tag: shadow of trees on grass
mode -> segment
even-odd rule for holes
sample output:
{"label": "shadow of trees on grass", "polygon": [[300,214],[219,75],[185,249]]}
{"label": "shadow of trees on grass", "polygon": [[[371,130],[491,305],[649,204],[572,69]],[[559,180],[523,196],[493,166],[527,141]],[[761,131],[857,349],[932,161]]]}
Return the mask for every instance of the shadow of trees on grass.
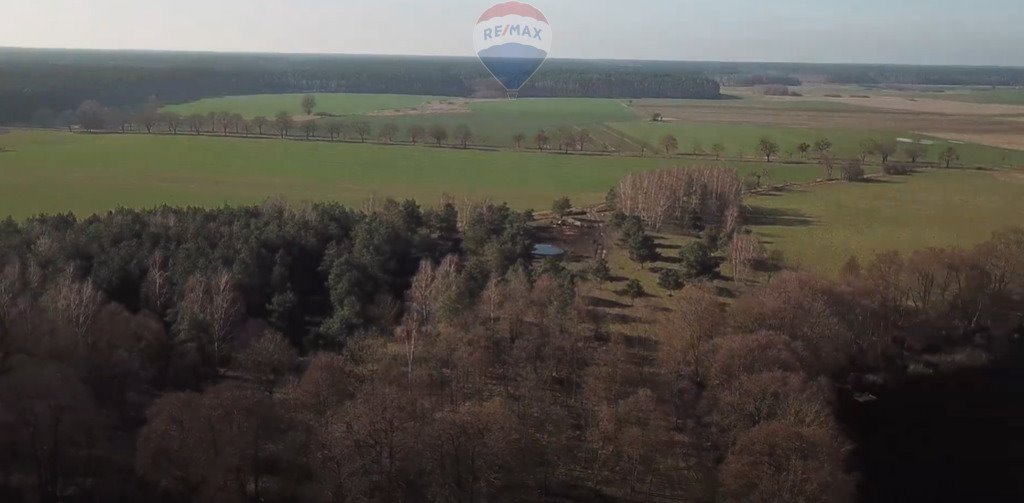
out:
{"label": "shadow of trees on grass", "polygon": [[817,222],[811,217],[802,211],[790,208],[772,208],[757,206],[751,206],[747,211],[745,215],[745,219],[748,224],[754,226],[773,226],[796,227],[805,227],[814,225]]}

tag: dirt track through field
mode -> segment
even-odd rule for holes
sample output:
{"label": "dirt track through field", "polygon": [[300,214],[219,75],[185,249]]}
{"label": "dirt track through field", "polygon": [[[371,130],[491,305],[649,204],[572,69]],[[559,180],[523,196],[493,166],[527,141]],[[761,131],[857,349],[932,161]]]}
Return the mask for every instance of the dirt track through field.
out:
{"label": "dirt track through field", "polygon": [[468,107],[469,100],[454,100],[446,102],[429,102],[415,108],[397,109],[382,110],[369,113],[366,115],[383,117],[394,116],[443,114],[470,113],[472,110]]}
{"label": "dirt track through field", "polygon": [[646,148],[643,144],[632,138],[613,128],[603,124],[601,131],[632,147],[637,151]]}
{"label": "dirt track through field", "polygon": [[919,131],[920,133],[951,140],[966,142],[995,147],[1024,151],[1024,133],[1020,132],[967,133],[951,132]]}

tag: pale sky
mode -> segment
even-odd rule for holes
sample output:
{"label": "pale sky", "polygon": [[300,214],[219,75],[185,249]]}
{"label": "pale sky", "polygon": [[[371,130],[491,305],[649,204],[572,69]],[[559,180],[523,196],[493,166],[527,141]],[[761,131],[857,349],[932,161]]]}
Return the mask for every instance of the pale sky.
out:
{"label": "pale sky", "polygon": [[[994,65],[1024,66],[1024,0],[534,0],[530,2],[546,14],[555,33],[552,57],[567,58]],[[0,0],[0,46],[27,47],[362,54],[473,55],[472,30],[479,15],[498,0]]]}

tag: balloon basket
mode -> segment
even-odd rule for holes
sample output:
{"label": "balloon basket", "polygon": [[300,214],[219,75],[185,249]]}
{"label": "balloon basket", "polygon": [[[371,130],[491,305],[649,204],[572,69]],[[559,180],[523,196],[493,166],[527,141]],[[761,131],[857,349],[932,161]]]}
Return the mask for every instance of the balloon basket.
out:
{"label": "balloon basket", "polygon": [[514,101],[518,99],[518,96],[519,92],[517,91],[507,91],[507,99],[510,101]]}

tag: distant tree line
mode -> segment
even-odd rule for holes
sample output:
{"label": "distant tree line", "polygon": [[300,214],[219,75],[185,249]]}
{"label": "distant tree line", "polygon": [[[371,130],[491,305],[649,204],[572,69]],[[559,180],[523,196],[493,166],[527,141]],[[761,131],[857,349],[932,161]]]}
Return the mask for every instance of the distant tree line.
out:
{"label": "distant tree line", "polygon": [[[2,49],[0,55],[5,70],[0,77],[0,118],[6,123],[25,123],[33,118],[56,117],[76,108],[81,102],[91,98],[118,109],[134,110],[152,97],[163,103],[179,103],[215,96],[264,93],[313,92],[385,93],[451,96],[471,96],[483,91],[494,92],[495,83],[476,59],[465,58],[275,55],[241,55]],[[612,62],[549,61],[521,92],[521,96],[567,97],[670,98],[719,98],[719,83],[698,70],[657,65],[623,65]]]}
{"label": "distant tree line", "polygon": [[739,74],[723,76],[720,80],[723,86],[732,87],[776,86],[781,86],[785,87],[792,86],[800,86],[802,83],[800,79],[788,75],[774,74]]}
{"label": "distant tree line", "polygon": [[[834,154],[832,141],[825,137],[818,138],[813,143],[801,142],[795,146],[795,151],[788,149],[783,152],[783,146],[768,136],[759,137],[754,149],[768,164],[778,160],[780,155],[786,153],[786,160],[792,160],[797,155],[804,159],[813,159],[821,164],[825,172],[825,179],[830,180],[834,179],[838,167],[843,179],[850,181],[861,180],[864,175],[863,165],[875,158],[881,166],[885,174],[898,175],[910,174],[917,167],[924,165],[932,152],[928,144],[918,139],[910,139],[902,144],[895,139],[886,139],[866,138],[859,143],[859,153],[845,160]],[[936,152],[933,163],[948,169],[962,160],[960,152],[955,146],[948,146]],[[727,148],[721,143],[714,143],[707,152],[701,143],[694,141],[689,155],[701,156],[710,154],[719,160]],[[668,156],[675,155],[680,149],[680,140],[674,134],[666,134],[659,139],[658,146]],[[652,115],[652,121],[657,122],[663,120],[660,112]],[[755,187],[760,187],[759,175],[754,175],[756,180]],[[902,157],[905,162],[894,162],[897,156]]]}
{"label": "distant tree line", "polygon": [[542,69],[523,89],[521,96],[554,97],[647,98],[671,98],[714,99],[720,98],[720,84],[710,77],[681,74],[650,74],[643,71],[611,71],[580,73],[560,73],[552,70],[546,73]]}
{"label": "distant tree line", "polygon": [[718,78],[726,85],[752,85],[769,84],[800,85],[794,82],[785,80],[804,75],[822,76],[826,82],[841,84],[885,85],[949,85],[982,86],[1015,86],[1024,85],[1024,69],[1012,67],[970,66],[940,66],[837,64],[795,63],[768,63],[695,62],[679,64]]}
{"label": "distant tree line", "polygon": [[1017,86],[1024,85],[1024,69],[1009,67],[982,67],[885,65],[850,65],[843,67],[833,67],[824,73],[828,82],[838,84],[911,85]]}

